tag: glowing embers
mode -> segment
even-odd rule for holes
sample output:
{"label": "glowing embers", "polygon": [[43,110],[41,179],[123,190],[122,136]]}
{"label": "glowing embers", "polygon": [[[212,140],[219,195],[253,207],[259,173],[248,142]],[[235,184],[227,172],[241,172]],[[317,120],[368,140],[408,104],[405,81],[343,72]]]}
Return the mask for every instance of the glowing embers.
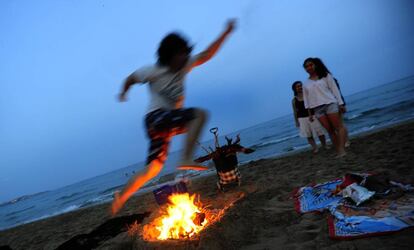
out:
{"label": "glowing embers", "polygon": [[210,213],[204,208],[199,200],[195,201],[196,194],[191,196],[187,193],[180,194],[172,194],[169,198],[169,202],[161,211],[161,215],[155,219],[149,224],[145,225],[143,229],[143,238],[146,240],[156,240],[179,239],[191,239],[207,226],[210,220],[215,218],[208,218]]}

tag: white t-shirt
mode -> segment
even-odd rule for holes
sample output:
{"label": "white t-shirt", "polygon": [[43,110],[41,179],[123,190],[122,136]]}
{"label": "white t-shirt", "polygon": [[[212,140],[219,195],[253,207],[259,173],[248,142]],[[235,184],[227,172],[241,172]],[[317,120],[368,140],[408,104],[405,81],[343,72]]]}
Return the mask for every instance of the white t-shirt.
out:
{"label": "white t-shirt", "polygon": [[197,55],[190,58],[184,68],[177,72],[171,72],[168,67],[157,64],[145,66],[138,69],[132,74],[143,83],[149,83],[150,97],[150,102],[147,113],[160,109],[172,110],[181,107],[184,96],[184,81],[186,74],[190,72],[199,55]]}
{"label": "white t-shirt", "polygon": [[309,79],[304,83],[303,88],[304,106],[308,109],[317,107],[321,105],[334,103],[338,103],[339,105],[343,105],[344,103],[341,97],[340,92],[331,74],[327,74],[327,76],[323,78],[317,80],[313,80]]}

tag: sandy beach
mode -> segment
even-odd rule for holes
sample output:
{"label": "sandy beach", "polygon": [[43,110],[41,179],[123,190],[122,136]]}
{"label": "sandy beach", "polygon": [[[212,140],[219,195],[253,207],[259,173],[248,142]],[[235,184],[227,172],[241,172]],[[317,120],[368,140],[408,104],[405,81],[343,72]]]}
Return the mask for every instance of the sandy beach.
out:
{"label": "sandy beach", "polygon": [[[389,235],[344,241],[329,239],[326,213],[313,213],[301,215],[295,211],[291,192],[296,188],[313,183],[325,182],[342,176],[349,172],[387,172],[392,179],[400,182],[414,184],[414,120],[373,132],[367,133],[351,139],[352,143],[345,158],[336,160],[334,150],[325,150],[314,156],[310,151],[301,152],[279,158],[254,161],[240,167],[243,183],[241,187],[235,187],[224,193],[218,192],[215,184],[216,176],[203,177],[193,181],[189,188],[190,193],[198,193],[202,202],[212,206],[222,207],[226,204],[233,203],[225,212],[221,220],[202,231],[196,240],[190,241],[145,242],[138,236],[130,237],[126,231],[100,239],[96,249],[411,249],[414,244],[414,228],[409,229]],[[55,249],[75,236],[89,233],[110,219],[109,204],[102,204],[23,225],[0,232],[0,246],[8,246],[12,249]],[[144,225],[158,209],[152,193],[149,193],[132,198],[118,216],[141,215]]]}

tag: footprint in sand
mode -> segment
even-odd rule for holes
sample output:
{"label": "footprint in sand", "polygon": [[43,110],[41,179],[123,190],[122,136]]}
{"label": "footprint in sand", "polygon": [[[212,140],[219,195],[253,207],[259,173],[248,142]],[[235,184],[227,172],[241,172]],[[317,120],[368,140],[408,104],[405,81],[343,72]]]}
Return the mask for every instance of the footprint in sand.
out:
{"label": "footprint in sand", "polygon": [[297,224],[299,225],[293,225],[287,228],[288,233],[290,240],[290,241],[298,243],[301,242],[305,242],[314,240],[320,233],[320,231],[318,228],[310,230],[307,230],[303,225]]}
{"label": "footprint in sand", "polygon": [[310,224],[306,226],[305,227],[306,231],[309,232],[318,231],[319,233],[319,226],[315,224]]}
{"label": "footprint in sand", "polygon": [[315,229],[313,230],[309,230],[303,231],[298,233],[299,239],[299,241],[304,242],[311,241],[315,239],[320,233],[320,231],[319,229]]}

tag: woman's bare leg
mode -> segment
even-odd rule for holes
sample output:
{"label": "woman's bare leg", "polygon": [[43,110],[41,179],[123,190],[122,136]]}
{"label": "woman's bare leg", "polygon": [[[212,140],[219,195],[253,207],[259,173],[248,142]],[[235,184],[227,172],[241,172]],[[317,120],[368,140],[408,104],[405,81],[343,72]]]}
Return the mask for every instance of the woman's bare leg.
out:
{"label": "woman's bare leg", "polygon": [[327,144],[326,146],[326,140],[325,135],[322,135],[318,136],[318,137],[321,143],[321,146],[324,148],[326,148]]}
{"label": "woman's bare leg", "polygon": [[321,124],[326,130],[328,133],[332,143],[336,149],[337,147],[337,136],[335,132],[335,131],[331,125],[329,120],[327,116],[323,116],[319,118],[318,119]]}
{"label": "woman's bare leg", "polygon": [[308,137],[307,139],[309,144],[312,146],[312,151],[313,153],[317,153],[318,152],[318,148],[313,137]]}
{"label": "woman's bare leg", "polygon": [[345,147],[349,147],[350,143],[348,131],[347,127],[345,126],[344,119],[344,114],[340,112],[339,113],[339,114],[343,127],[345,131]]}
{"label": "woman's bare leg", "polygon": [[339,115],[338,113],[331,113],[333,114],[328,114],[327,116],[331,125],[334,129],[336,131],[337,137],[337,153],[339,157],[344,156],[346,153],[344,147],[345,149],[346,131],[343,125],[342,120]]}
{"label": "woman's bare leg", "polygon": [[349,147],[350,146],[350,142],[349,137],[348,130],[344,123],[342,123],[345,131],[345,147]]}

